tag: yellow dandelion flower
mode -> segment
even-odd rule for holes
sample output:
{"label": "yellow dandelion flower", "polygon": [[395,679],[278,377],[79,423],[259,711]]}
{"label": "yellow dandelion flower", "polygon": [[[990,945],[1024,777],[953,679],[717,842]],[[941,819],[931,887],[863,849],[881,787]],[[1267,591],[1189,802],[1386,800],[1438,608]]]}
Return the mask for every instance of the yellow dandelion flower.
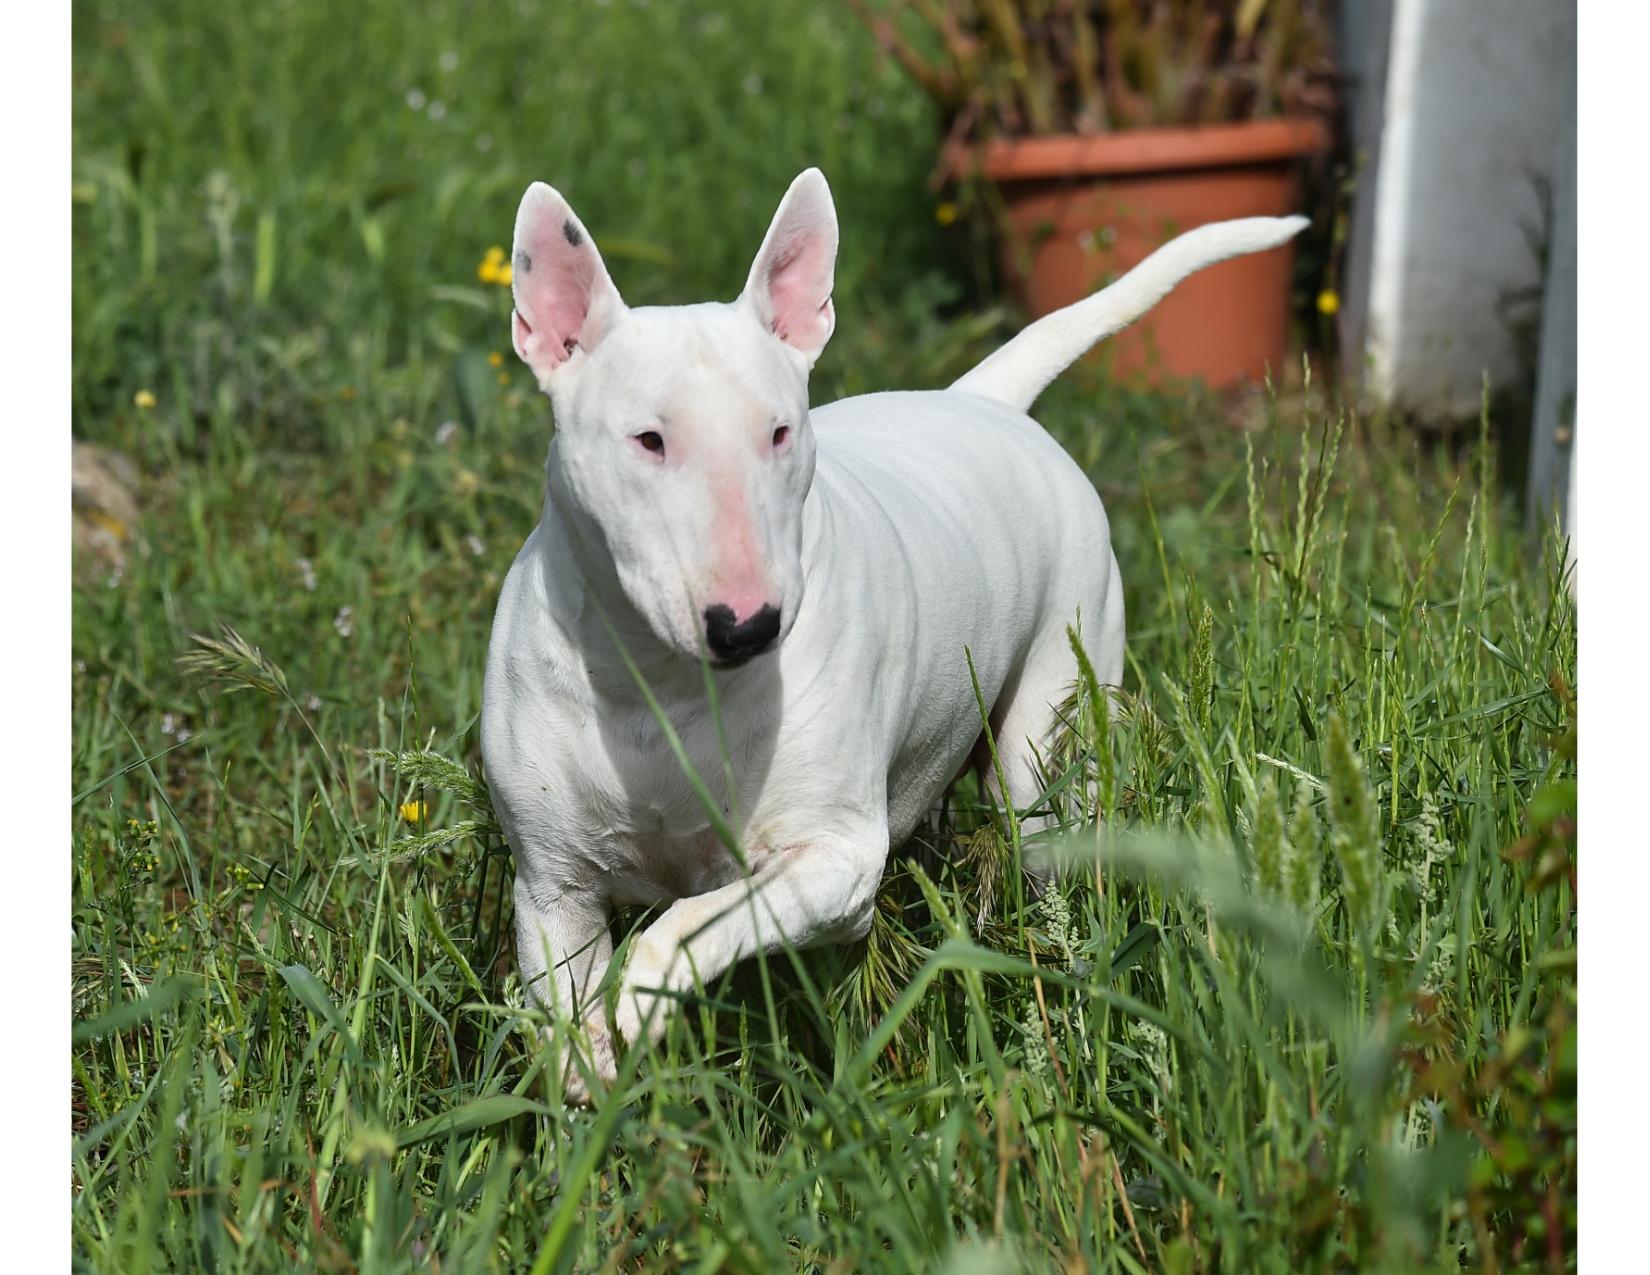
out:
{"label": "yellow dandelion flower", "polygon": [[129,534],[128,530],[123,522],[101,510],[91,509],[86,512],[89,521],[102,528],[118,541],[127,541]]}
{"label": "yellow dandelion flower", "polygon": [[501,274],[508,271],[505,250],[500,246],[494,245],[489,247],[477,269],[478,280],[485,283],[499,283]]}
{"label": "yellow dandelion flower", "polygon": [[345,401],[352,401],[356,396],[356,389],[352,386],[344,386],[339,389],[338,393],[338,397]]}
{"label": "yellow dandelion flower", "polygon": [[942,226],[948,226],[956,221],[958,214],[957,206],[953,202],[945,201],[936,206],[934,214],[936,222]]}
{"label": "yellow dandelion flower", "polygon": [[508,385],[511,379],[509,371],[500,371],[497,375],[497,381],[500,386]]}
{"label": "yellow dandelion flower", "polygon": [[1326,288],[1319,293],[1316,302],[1317,309],[1322,315],[1333,316],[1339,311],[1340,299],[1335,290]]}
{"label": "yellow dandelion flower", "polygon": [[413,800],[402,804],[399,809],[401,816],[406,822],[417,825],[427,819],[429,811],[427,802],[420,800]]}
{"label": "yellow dandelion flower", "polygon": [[132,401],[136,407],[143,410],[148,410],[156,407],[157,399],[153,392],[146,388],[137,390]]}
{"label": "yellow dandelion flower", "polygon": [[511,264],[507,263],[497,269],[495,282],[502,287],[508,287],[512,285],[513,277],[513,270]]}
{"label": "yellow dandelion flower", "polygon": [[502,352],[494,350],[488,354],[487,359],[490,366],[496,369],[502,367],[504,362],[504,357]]}

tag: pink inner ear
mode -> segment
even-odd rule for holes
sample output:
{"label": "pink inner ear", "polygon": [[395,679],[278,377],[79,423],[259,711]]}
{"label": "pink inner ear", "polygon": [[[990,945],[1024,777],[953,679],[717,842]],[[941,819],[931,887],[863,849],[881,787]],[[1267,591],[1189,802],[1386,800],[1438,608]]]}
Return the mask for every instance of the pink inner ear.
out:
{"label": "pink inner ear", "polygon": [[554,252],[550,261],[549,278],[544,283],[548,298],[542,306],[544,321],[561,347],[561,355],[564,359],[580,341],[591,304],[596,275],[595,265],[588,244],[576,249],[562,248]]}
{"label": "pink inner ear", "polygon": [[548,224],[535,226],[516,246],[512,269],[517,310],[513,323],[513,338],[518,354],[541,376],[565,362],[576,347],[593,345],[586,328],[596,291],[605,279],[594,248],[569,217],[558,210]]}
{"label": "pink inner ear", "polygon": [[787,239],[776,254],[766,276],[774,333],[789,345],[811,352],[821,347],[830,335],[833,317],[830,302],[833,260],[822,235],[806,232]]}
{"label": "pink inner ear", "polygon": [[512,313],[512,342],[518,357],[531,366],[534,361],[534,356],[530,356],[529,349],[536,349],[532,330],[519,311],[515,309]]}

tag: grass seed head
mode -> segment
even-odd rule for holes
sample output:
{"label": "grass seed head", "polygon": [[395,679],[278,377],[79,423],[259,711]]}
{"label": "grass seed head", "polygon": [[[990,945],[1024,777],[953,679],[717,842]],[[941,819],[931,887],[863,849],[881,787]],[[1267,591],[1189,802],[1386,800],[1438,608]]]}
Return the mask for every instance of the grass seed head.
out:
{"label": "grass seed head", "polygon": [[1251,853],[1258,892],[1265,898],[1280,898],[1284,891],[1284,867],[1288,854],[1284,824],[1275,777],[1268,776],[1258,794],[1251,838]]}
{"label": "grass seed head", "polygon": [[1321,827],[1315,810],[1311,788],[1303,783],[1297,787],[1295,806],[1286,837],[1287,857],[1284,866],[1284,882],[1287,895],[1296,908],[1304,914],[1310,914],[1317,906],[1321,877],[1322,858]]}
{"label": "grass seed head", "polygon": [[1326,750],[1330,847],[1342,875],[1348,916],[1356,931],[1366,936],[1372,933],[1378,919],[1380,886],[1379,861],[1381,843],[1376,803],[1341,715],[1331,715],[1326,734]]}

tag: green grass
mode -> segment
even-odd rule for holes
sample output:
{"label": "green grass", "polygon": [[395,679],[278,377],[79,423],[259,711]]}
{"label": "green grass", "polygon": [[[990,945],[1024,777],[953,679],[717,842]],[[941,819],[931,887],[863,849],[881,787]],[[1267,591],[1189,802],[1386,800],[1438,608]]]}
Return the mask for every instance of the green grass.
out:
{"label": "green grass", "polygon": [[1128,676],[1113,720],[1079,687],[1049,795],[1072,871],[1039,899],[1022,886],[1015,820],[959,790],[942,833],[896,851],[867,944],[752,962],[692,1000],[594,1111],[567,1111],[511,969],[508,856],[453,771],[399,760],[427,748],[474,771],[484,645],[501,574],[537,515],[548,414],[504,351],[508,300],[474,272],[530,177],[554,180],[582,212],[632,302],[731,296],[789,177],[815,161],[831,176],[845,229],[837,336],[816,374],[816,402],[872,387],[941,384],[991,347],[994,319],[946,318],[959,292],[932,216],[930,116],[842,13],[799,4],[399,5],[227,7],[181,1],[75,7],[75,432],[137,461],[142,515],[122,570],[82,554],[74,594],[73,1216],[77,1265],[96,1270],[1018,1269],[1267,1271],[1574,1267],[1574,610],[1552,545],[1528,546],[1483,442],[1455,454],[1291,391],[1247,431],[1231,428],[1207,397],[1130,395],[1079,369],[1049,392],[1038,414],[1094,477],[1111,514],[1131,612]]}

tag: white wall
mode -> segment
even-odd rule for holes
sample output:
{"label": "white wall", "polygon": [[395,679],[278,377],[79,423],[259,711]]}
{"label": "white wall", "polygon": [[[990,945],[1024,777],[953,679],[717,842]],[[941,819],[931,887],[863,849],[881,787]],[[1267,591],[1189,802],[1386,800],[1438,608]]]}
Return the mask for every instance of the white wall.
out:
{"label": "white wall", "polygon": [[1562,133],[1574,128],[1575,5],[1572,0],[1390,0],[1391,23],[1375,165],[1373,194],[1352,234],[1366,236],[1367,252],[1353,263],[1347,298],[1359,308],[1349,327],[1365,349],[1364,384],[1378,399],[1429,414],[1466,417],[1477,413],[1483,372],[1497,385],[1524,373],[1501,311],[1513,292],[1542,286],[1542,264],[1533,245],[1547,224],[1536,179],[1552,179]]}

